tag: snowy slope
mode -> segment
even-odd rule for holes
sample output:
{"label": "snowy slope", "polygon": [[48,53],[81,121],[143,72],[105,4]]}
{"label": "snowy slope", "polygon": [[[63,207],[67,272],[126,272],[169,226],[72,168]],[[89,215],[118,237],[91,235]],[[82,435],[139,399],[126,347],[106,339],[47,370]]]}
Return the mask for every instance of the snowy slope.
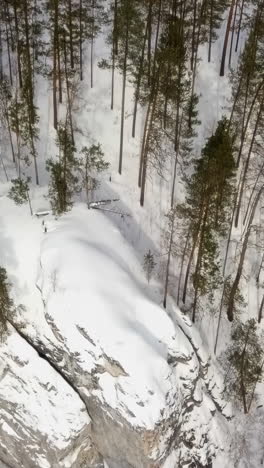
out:
{"label": "snowy slope", "polygon": [[[7,243],[5,249],[5,263],[15,287],[17,303],[23,303],[27,309],[18,309],[15,319],[15,326],[25,334],[29,340],[72,385],[84,400],[92,422],[92,440],[111,466],[130,466],[139,467],[159,466],[164,462],[166,467],[174,467],[175,459],[189,460],[193,457],[203,463],[223,445],[223,433],[217,434],[218,418],[216,407],[208,391],[206,352],[200,359],[183,325],[180,311],[175,311],[180,324],[180,329],[153,300],[146,291],[146,285],[141,266],[136,259],[134,251],[127,243],[113,223],[98,211],[90,210],[83,204],[76,205],[72,211],[58,220],[50,216],[44,220],[48,233],[44,233],[41,219],[30,218],[26,207],[17,208],[3,196],[0,200],[6,221],[5,235],[12,246],[8,254]],[[36,209],[43,206],[43,192],[36,192],[33,202]],[[61,406],[54,401],[56,414],[60,420]],[[53,430],[49,430],[49,438],[54,439]],[[192,452],[187,448],[191,442],[194,448]],[[14,220],[20,231],[14,229]]]}

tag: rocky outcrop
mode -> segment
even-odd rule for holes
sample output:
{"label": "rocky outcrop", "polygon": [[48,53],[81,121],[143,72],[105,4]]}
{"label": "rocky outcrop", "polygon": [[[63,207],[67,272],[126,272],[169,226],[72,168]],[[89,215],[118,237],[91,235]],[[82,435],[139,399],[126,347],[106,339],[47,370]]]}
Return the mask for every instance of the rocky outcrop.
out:
{"label": "rocky outcrop", "polygon": [[102,467],[101,459],[90,437],[91,427],[91,422],[85,407],[78,396],[56,372],[42,359],[38,355],[10,326],[7,334],[0,347],[0,468],[6,468],[67,468],[79,468],[83,467],[96,468]]}
{"label": "rocky outcrop", "polygon": [[[7,420],[13,421],[12,431],[2,424],[0,435],[0,459],[14,468],[54,468],[102,468],[104,460],[109,468],[174,468],[178,466],[206,466],[221,445],[221,437],[215,435],[215,429],[221,416],[210,392],[214,386],[208,375],[208,363],[182,321],[180,313],[176,311],[180,323],[174,322],[147,295],[131,272],[135,259],[133,253],[108,221],[97,213],[91,212],[86,223],[83,208],[78,207],[63,219],[55,223],[53,232],[46,235],[41,253],[37,287],[42,299],[43,310],[36,320],[33,315],[20,310],[12,320],[20,336],[13,332],[3,348],[12,371],[12,379],[6,382],[7,388],[17,386],[22,390],[9,397],[2,385],[6,377],[2,377],[0,388],[4,409],[1,414],[7,414]],[[25,337],[24,349],[35,347],[27,361],[20,352],[13,355],[11,343],[16,335],[19,342]],[[32,397],[34,404],[32,408],[25,404]],[[30,365],[30,380],[24,375]],[[4,450],[4,446],[12,448],[11,455]],[[44,378],[43,369],[49,369],[48,377]],[[19,355],[23,365],[15,364]],[[15,401],[22,401],[18,407]]]}

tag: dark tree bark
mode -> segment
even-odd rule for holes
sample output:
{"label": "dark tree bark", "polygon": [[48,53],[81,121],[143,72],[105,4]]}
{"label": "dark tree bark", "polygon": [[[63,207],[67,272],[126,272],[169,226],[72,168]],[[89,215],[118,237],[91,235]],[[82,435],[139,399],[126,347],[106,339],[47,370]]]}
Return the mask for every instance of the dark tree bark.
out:
{"label": "dark tree bark", "polygon": [[120,175],[122,173],[123,151],[124,126],[125,103],[126,84],[127,70],[128,48],[129,25],[129,20],[127,17],[126,22],[126,26],[125,47],[124,53],[123,70],[123,78],[122,95],[121,116],[121,120],[120,141],[119,162],[119,164],[118,171]]}
{"label": "dark tree bark", "polygon": [[255,214],[256,209],[261,196],[264,190],[264,185],[262,185],[257,194],[254,200],[247,228],[242,246],[242,250],[240,256],[237,272],[233,284],[231,288],[228,305],[227,310],[227,314],[228,320],[232,322],[234,318],[234,313],[235,299],[238,289],[243,269],[245,257],[248,245],[249,237],[250,237],[251,229]]}
{"label": "dark tree bark", "polygon": [[225,72],[225,63],[227,48],[230,30],[232,21],[234,8],[235,2],[235,0],[232,0],[229,12],[227,23],[225,36],[223,48],[222,55],[220,70],[220,76],[224,76]]}

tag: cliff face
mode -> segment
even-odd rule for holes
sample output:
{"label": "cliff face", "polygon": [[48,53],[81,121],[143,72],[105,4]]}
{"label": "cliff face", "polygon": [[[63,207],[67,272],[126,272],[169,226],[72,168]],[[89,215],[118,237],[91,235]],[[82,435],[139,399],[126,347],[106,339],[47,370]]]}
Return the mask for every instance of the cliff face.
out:
{"label": "cliff face", "polygon": [[196,463],[206,467],[221,445],[221,431],[217,425],[224,405],[218,397],[216,383],[209,376],[211,371],[202,350],[202,345],[192,333],[192,328],[177,310],[173,312],[174,323],[163,310],[148,297],[134,253],[116,229],[101,214],[91,211],[80,205],[59,221],[51,219],[47,222],[48,230],[42,243],[36,283],[27,286],[38,290],[43,312],[34,315],[34,310],[18,310],[9,328],[9,335],[0,349],[0,398],[1,402],[0,449],[0,466],[35,468],[100,468],[107,464],[109,468],[149,468],[187,466]]}

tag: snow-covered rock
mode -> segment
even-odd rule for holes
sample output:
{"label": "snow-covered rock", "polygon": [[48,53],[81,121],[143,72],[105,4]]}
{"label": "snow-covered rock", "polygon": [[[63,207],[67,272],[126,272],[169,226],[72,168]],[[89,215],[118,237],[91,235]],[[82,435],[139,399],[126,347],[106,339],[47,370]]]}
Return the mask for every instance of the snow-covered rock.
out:
{"label": "snow-covered rock", "polygon": [[96,463],[100,458],[90,438],[90,420],[85,407],[78,396],[71,387],[69,387],[62,377],[55,372],[45,360],[40,358],[34,349],[10,327],[8,336],[0,346],[0,468],[80,468],[85,460],[86,466],[97,467]]}
{"label": "snow-covered rock", "polygon": [[[10,368],[14,367],[11,380],[6,380],[9,374],[0,380],[0,393],[4,402],[6,424],[1,424],[0,441],[0,459],[15,468],[20,464],[24,468],[102,468],[103,459],[109,468],[174,468],[178,466],[191,466],[194,462],[204,467],[222,445],[224,422],[219,413],[219,401],[214,403],[211,388],[217,387],[211,371],[209,380],[206,350],[192,332],[192,327],[176,309],[172,320],[150,297],[143,273],[134,252],[113,224],[101,213],[79,204],[69,213],[57,220],[48,215],[45,221],[48,233],[44,233],[39,220],[33,218],[24,223],[24,213],[19,226],[21,234],[18,239],[12,225],[20,220],[18,212],[9,209],[6,215],[9,239],[14,240],[13,263],[7,258],[6,265],[16,289],[16,303],[23,303],[27,308],[19,308],[12,321],[20,336],[13,331],[1,348],[0,353]],[[9,421],[19,420],[16,430],[11,431]],[[9,456],[5,447],[11,447]]]}
{"label": "snow-covered rock", "polygon": [[133,251],[114,227],[103,215],[80,205],[60,220],[49,222],[47,234],[41,248],[39,275],[36,284],[41,294],[44,308],[42,323],[35,323],[32,316],[31,323],[35,329],[35,336],[31,331],[31,338],[41,351],[71,382],[81,395],[85,402],[92,420],[92,438],[99,451],[111,468],[134,468],[160,467],[168,458],[173,451],[177,450],[179,459],[188,460],[189,447],[197,445],[194,456],[203,463],[214,453],[214,444],[208,431],[214,414],[204,397],[205,386],[201,379],[201,365],[193,346],[180,328],[176,328],[166,313],[149,298],[143,286],[134,276],[141,277]]}

